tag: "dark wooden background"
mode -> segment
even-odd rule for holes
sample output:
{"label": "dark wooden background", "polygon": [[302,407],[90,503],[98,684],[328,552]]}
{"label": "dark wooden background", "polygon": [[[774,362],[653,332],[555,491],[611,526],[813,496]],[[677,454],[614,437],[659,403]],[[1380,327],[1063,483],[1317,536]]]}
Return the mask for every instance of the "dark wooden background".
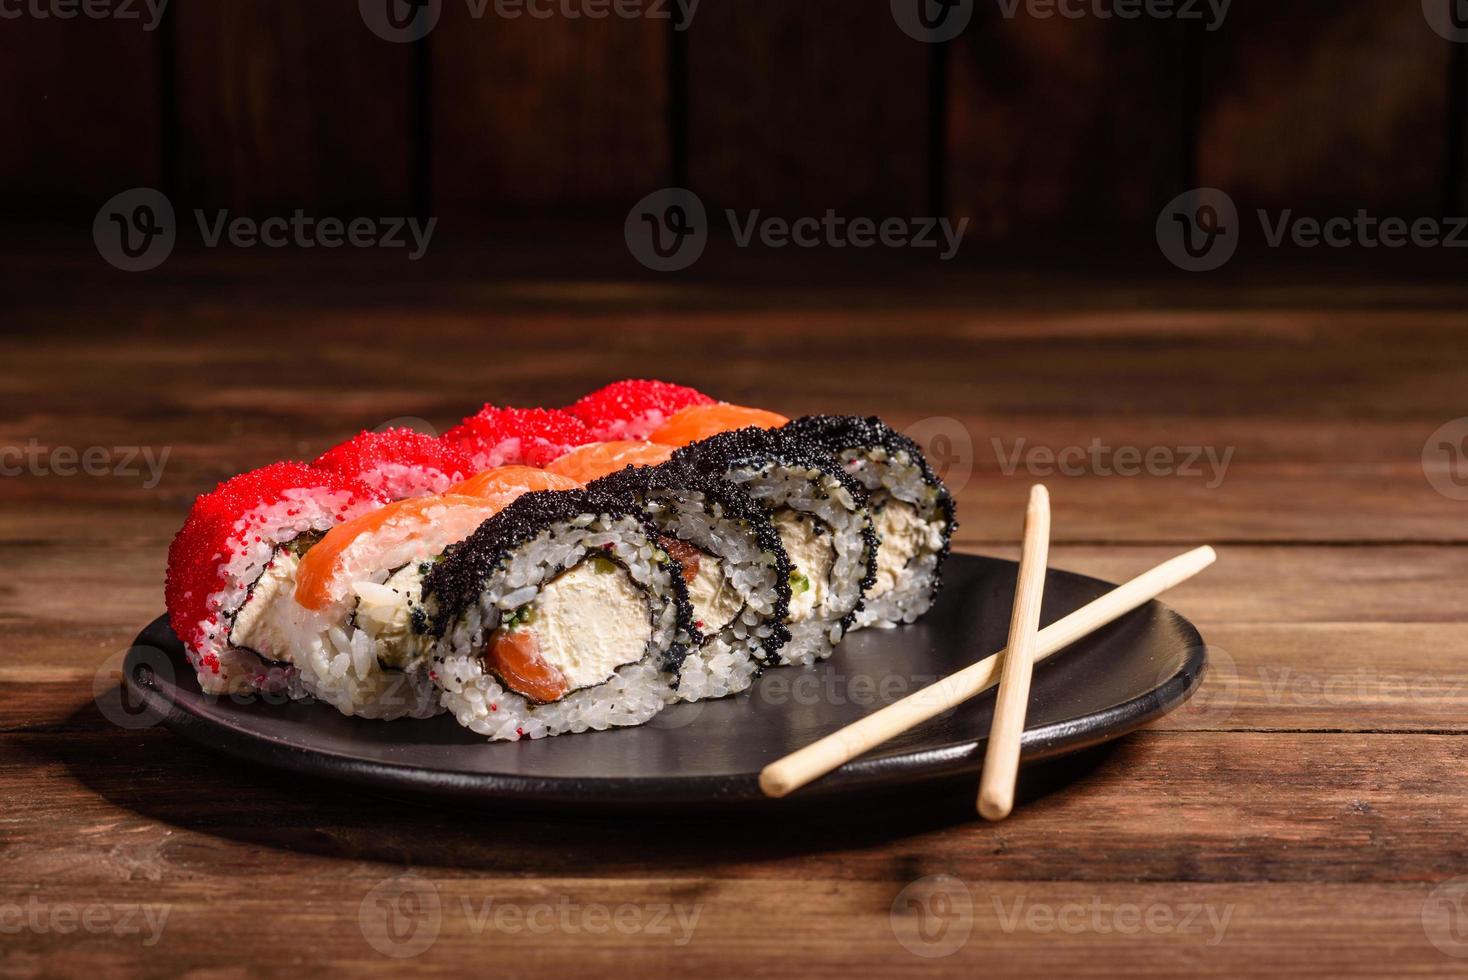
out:
{"label": "dark wooden background", "polygon": [[408,208],[464,221],[519,215],[619,215],[646,192],[670,184],[692,186],[711,207],[762,208],[768,213],[941,214],[970,217],[974,238],[1001,242],[1067,232],[1147,234],[1160,205],[1193,185],[1223,186],[1244,206],[1384,210],[1409,215],[1455,212],[1464,194],[1465,51],[1432,33],[1416,0],[1235,0],[1221,29],[1209,33],[1201,22],[1002,18],[997,3],[979,2],[966,33],[947,45],[920,44],[899,31],[884,0],[703,1],[683,32],[669,20],[472,19],[463,0],[446,0],[438,27],[422,42],[397,45],[377,38],[348,0],[174,0],[156,31],[110,21],[17,19],[0,22],[0,204],[12,215],[88,214],[113,193],[138,184],[159,187],[179,204],[267,213],[298,207],[329,213],[377,213]]}
{"label": "dark wooden background", "polygon": [[[1151,239],[1159,205],[1196,183],[1225,187],[1241,205],[1415,216],[1462,208],[1467,49],[1429,31],[1417,0],[1236,0],[1220,32],[1174,23],[1004,20],[982,1],[970,30],[944,48],[914,42],[893,25],[885,0],[703,0],[688,32],[658,21],[470,21],[454,1],[425,43],[395,46],[368,32],[351,0],[173,0],[159,32],[104,21],[0,20],[0,447],[146,447],[171,453],[162,481],[33,473],[0,481],[0,977],[309,974],[568,976],[1462,976],[1468,943],[1429,932],[1441,882],[1468,887],[1468,504],[1432,489],[1423,450],[1440,425],[1468,415],[1468,287],[1459,253],[1256,250],[1203,277],[1172,268]],[[414,416],[442,429],[482,402],[557,405],[613,378],[650,373],[786,413],[875,411],[900,428],[937,417],[973,439],[956,549],[1012,557],[1031,473],[1001,468],[991,439],[1045,446],[1208,446],[1237,452],[1221,486],[1177,475],[1046,477],[1056,501],[1054,566],[1117,580],[1204,541],[1220,548],[1218,566],[1166,597],[1214,644],[1213,669],[1190,704],[1055,778],[1026,773],[1024,806],[999,826],[973,819],[972,786],[778,818],[452,812],[309,783],[227,761],[164,730],[122,731],[98,708],[115,689],[115,658],[161,609],[165,551],[194,497],[229,475],[282,457],[309,457],[362,427]],[[884,251],[737,249],[715,240],[693,270],[660,276],[638,266],[622,241],[622,217],[640,196],[685,182],[713,206],[803,214],[968,216],[977,242],[952,262]],[[162,187],[177,204],[254,214],[435,215],[441,229],[420,263],[386,249],[180,249],[154,272],[125,274],[100,259],[89,232],[100,203],[137,184]],[[476,930],[460,901],[525,907],[566,897],[582,904],[697,902],[704,915],[688,948],[659,937]],[[1223,943],[1199,934],[1007,929],[995,909],[1021,900],[1053,909],[1101,902],[1177,911],[1202,903],[1236,912]],[[930,875],[958,876],[974,895],[973,936],[949,957],[924,960],[898,944],[890,909],[905,887]],[[358,923],[377,884],[407,874],[432,883],[447,910],[438,944],[409,961],[379,956]],[[161,903],[172,909],[163,938],[6,929],[29,901],[57,910]]]}

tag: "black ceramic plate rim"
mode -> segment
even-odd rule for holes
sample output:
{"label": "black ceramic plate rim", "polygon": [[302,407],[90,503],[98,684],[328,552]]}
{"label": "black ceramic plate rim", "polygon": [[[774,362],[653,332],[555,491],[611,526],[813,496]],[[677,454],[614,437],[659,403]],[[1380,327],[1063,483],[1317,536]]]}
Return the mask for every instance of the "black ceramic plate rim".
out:
{"label": "black ceramic plate rim", "polygon": [[[976,774],[982,767],[982,738],[853,760],[782,800],[769,800],[758,788],[757,773],[616,777],[535,777],[522,774],[469,772],[358,758],[321,747],[307,748],[271,735],[246,730],[216,716],[200,714],[190,706],[199,695],[171,684],[161,688],[153,671],[142,669],[152,633],[168,627],[164,615],[142,631],[125,661],[123,676],[133,696],[167,727],[195,743],[239,759],[298,774],[335,779],[381,791],[497,803],[574,803],[606,806],[689,805],[752,803],[778,804]],[[1179,628],[1190,641],[1178,669],[1143,694],[1100,710],[1025,730],[1021,744],[1022,760],[1027,764],[1087,749],[1130,733],[1185,701],[1201,682],[1207,661],[1206,648],[1194,625],[1155,599],[1149,605]],[[1109,582],[1073,573],[1062,573],[1074,581],[1110,589]],[[616,735],[594,732],[570,737],[574,739]]]}

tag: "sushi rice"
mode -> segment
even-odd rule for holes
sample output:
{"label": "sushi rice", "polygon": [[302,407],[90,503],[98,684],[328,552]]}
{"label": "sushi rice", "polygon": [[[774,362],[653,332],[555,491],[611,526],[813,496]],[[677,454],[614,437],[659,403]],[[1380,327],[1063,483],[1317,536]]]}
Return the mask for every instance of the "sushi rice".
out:
{"label": "sushi rice", "polygon": [[808,416],[794,420],[784,431],[817,444],[838,457],[846,471],[869,492],[868,504],[879,539],[876,577],[858,613],[854,626],[889,628],[918,620],[931,606],[941,586],[941,568],[957,525],[952,495],[931,468],[917,444],[875,417],[839,416]]}
{"label": "sushi rice", "polygon": [[864,593],[874,580],[877,543],[862,486],[844,473],[834,457],[804,442],[775,431],[752,428],[722,433],[692,444],[674,455],[674,461],[717,476],[737,486],[768,511],[790,559],[792,595],[787,623],[792,637],[777,658],[781,664],[806,665],[828,658],[856,617]]}
{"label": "sushi rice", "polygon": [[263,645],[253,640],[251,629],[264,605],[276,603],[275,573],[298,560],[296,553],[334,525],[380,507],[385,501],[360,483],[295,462],[282,462],[236,476],[198,499],[170,547],[166,591],[172,628],[184,643],[202,689],[209,694],[239,694],[257,691],[303,695],[288,646]]}
{"label": "sushi rice", "polygon": [[296,569],[295,599],[278,619],[279,628],[291,631],[296,665],[306,692],[333,705],[344,714],[381,719],[428,717],[443,711],[428,673],[427,642],[417,627],[424,617],[421,599],[422,578],[445,548],[468,535],[503,507],[494,501],[462,496],[439,496],[403,501],[333,530],[302,559]]}

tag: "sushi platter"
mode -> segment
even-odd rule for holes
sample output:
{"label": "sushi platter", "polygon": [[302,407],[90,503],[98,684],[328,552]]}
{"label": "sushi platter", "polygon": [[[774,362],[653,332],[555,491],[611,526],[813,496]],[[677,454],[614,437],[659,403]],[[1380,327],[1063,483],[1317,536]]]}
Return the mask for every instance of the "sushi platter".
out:
{"label": "sushi platter", "polygon": [[[252,761],[394,789],[476,801],[723,802],[760,799],[760,770],[888,704],[916,701],[920,691],[1001,649],[1016,577],[1013,563],[948,552],[957,517],[952,497],[917,445],[873,416],[809,416],[793,420],[661,381],[614,383],[562,409],[486,406],[440,437],[402,429],[362,433],[307,462],[283,461],[232,478],[198,499],[168,553],[167,614],[141,634],[124,673],[136,696],[164,722],[197,741]],[[1072,751],[1121,735],[1183,701],[1198,683],[1207,654],[1193,626],[1152,600],[1156,588],[1068,636],[1066,656],[1036,674],[1022,748],[1026,760]],[[847,762],[806,793],[812,796],[978,769],[993,707],[975,689],[875,751],[812,770],[801,784]],[[1092,579],[1052,572],[1043,596],[1046,621],[1087,616],[1108,587]]]}
{"label": "sushi platter", "polygon": [[[343,715],[324,705],[270,698],[223,698],[202,693],[179,643],[162,617],[139,635],[124,670],[140,710],[211,750],[282,771],[354,784],[367,790],[473,807],[581,805],[600,808],[778,806],[803,800],[836,800],[973,775],[981,766],[993,710],[993,698],[975,698],[783,799],[770,801],[758,787],[761,767],[857,720],[883,704],[943,677],[1001,646],[1016,575],[1014,562],[957,553],[949,558],[945,587],[933,609],[917,624],[893,630],[862,630],[849,637],[822,664],[766,670],[746,692],[728,698],[672,704],[645,725],[572,738],[489,742],[445,715],[419,721],[380,722]],[[1025,763],[1063,756],[1122,736],[1183,703],[1202,678],[1207,653],[1192,624],[1155,601],[1068,649],[1036,671],[1023,747]],[[1048,622],[1107,592],[1103,581],[1051,570],[1042,617]]]}

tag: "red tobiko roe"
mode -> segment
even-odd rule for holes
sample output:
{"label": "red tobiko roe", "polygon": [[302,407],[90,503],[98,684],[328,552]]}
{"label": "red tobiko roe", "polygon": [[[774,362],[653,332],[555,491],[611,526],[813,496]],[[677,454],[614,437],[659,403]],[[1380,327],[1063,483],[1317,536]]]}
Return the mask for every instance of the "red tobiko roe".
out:
{"label": "red tobiko roe", "polygon": [[610,384],[586,395],[568,407],[567,411],[583,421],[598,438],[618,437],[631,438],[644,438],[648,432],[628,431],[625,426],[651,422],[643,426],[649,431],[664,418],[691,405],[713,404],[716,400],[694,388],[656,380],[640,379],[627,379]]}
{"label": "red tobiko roe", "polygon": [[[174,632],[192,651],[203,648],[204,623],[218,611],[208,608],[208,598],[223,589],[225,581],[223,566],[231,542],[247,536],[249,529],[235,526],[252,510],[282,501],[287,490],[298,489],[352,492],[348,508],[360,502],[383,502],[381,497],[358,480],[295,461],[279,462],[235,476],[197,498],[183,526],[172,541],[169,551],[165,591],[166,602]],[[217,672],[219,664],[212,654],[205,657],[205,667]]]}
{"label": "red tobiko roe", "polygon": [[437,470],[455,479],[466,478],[474,473],[472,462],[462,449],[437,437],[405,428],[390,428],[382,431],[364,431],[325,452],[313,462],[312,466],[349,477],[355,477],[383,463],[394,463]]}
{"label": "red tobiko roe", "polygon": [[[444,434],[443,441],[468,453],[477,469],[503,465],[524,465],[543,467],[569,450],[594,440],[586,425],[574,416],[559,409],[497,407],[486,404],[480,411]],[[518,449],[506,454],[501,445],[512,439],[521,440]]]}

